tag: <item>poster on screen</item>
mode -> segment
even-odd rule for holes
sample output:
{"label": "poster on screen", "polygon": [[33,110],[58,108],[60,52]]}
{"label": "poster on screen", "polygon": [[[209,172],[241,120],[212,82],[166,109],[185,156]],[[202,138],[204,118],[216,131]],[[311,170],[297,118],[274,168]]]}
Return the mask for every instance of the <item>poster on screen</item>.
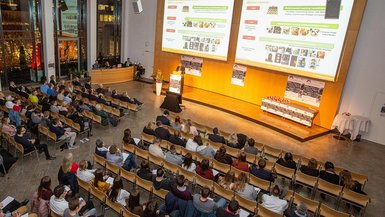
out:
{"label": "poster on screen", "polygon": [[201,58],[186,56],[181,55],[181,63],[185,68],[185,73],[188,74],[196,76],[201,77],[202,73],[202,69],[203,59]]}
{"label": "poster on screen", "polygon": [[247,67],[245,66],[234,64],[233,69],[232,75],[231,84],[239,86],[244,86],[246,71],[247,71]]}
{"label": "poster on screen", "polygon": [[385,104],[381,107],[380,116],[385,117]]}
{"label": "poster on screen", "polygon": [[302,77],[290,75],[289,77],[288,75],[288,80],[286,89],[285,94],[285,98],[300,102],[317,107],[319,107],[322,94],[324,89],[325,83],[320,81]]}

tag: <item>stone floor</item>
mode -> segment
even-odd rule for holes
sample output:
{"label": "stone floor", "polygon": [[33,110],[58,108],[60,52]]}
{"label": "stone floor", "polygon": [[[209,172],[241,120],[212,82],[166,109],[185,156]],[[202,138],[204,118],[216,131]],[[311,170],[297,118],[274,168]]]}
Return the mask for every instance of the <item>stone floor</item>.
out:
{"label": "stone floor", "polygon": [[[385,146],[367,141],[356,142],[348,141],[337,141],[331,134],[303,143],[297,141],[264,127],[227,113],[223,112],[200,105],[184,101],[186,109],[179,115],[184,118],[190,118],[197,122],[211,126],[216,126],[228,132],[241,132],[263,143],[295,153],[309,157],[313,157],[324,162],[328,160],[334,162],[336,166],[342,167],[360,173],[367,174],[370,178],[364,191],[371,197],[371,202],[366,212],[366,216],[385,216],[385,206],[381,198],[385,198],[385,193],[383,186],[385,182],[385,174],[384,169],[385,165],[383,158],[385,155]],[[142,128],[150,121],[154,120],[157,115],[161,113],[160,105],[164,97],[153,94],[151,85],[138,82],[129,82],[121,84],[110,85],[120,91],[128,91],[129,95],[142,100],[144,103],[142,110],[136,113],[131,113],[123,118],[117,128],[104,128],[99,126],[95,127],[90,141],[85,144],[80,144],[80,148],[73,152],[74,158],[77,162],[83,159],[91,160],[96,138],[102,138],[106,144],[116,144],[120,146],[124,128],[130,128],[134,136],[139,138]],[[24,161],[19,160],[11,169],[6,178],[0,178],[0,198],[3,199],[9,194],[19,200],[26,198],[30,198],[32,194],[37,188],[41,177],[45,175],[51,176],[52,180],[52,189],[57,185],[57,174],[63,156],[68,150],[64,152],[57,151],[51,144],[50,151],[58,157],[55,161],[46,161],[42,154],[39,159],[27,157]],[[112,216],[112,214],[108,214],[105,216]]]}

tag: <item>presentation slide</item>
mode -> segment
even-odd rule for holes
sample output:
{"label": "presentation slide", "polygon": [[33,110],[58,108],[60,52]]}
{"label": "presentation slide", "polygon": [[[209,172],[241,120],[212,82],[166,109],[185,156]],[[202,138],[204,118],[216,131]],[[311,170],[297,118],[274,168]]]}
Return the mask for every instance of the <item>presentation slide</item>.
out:
{"label": "presentation slide", "polygon": [[350,0],[292,0],[288,1],[280,0],[266,0],[262,1],[250,0],[244,0],[242,10],[236,55],[236,63],[269,69],[329,81],[334,81],[339,66],[340,58],[351,13],[354,1]]}
{"label": "presentation slide", "polygon": [[162,51],[163,51],[214,59],[227,61],[229,41],[231,28],[234,0],[165,0],[162,46]]}

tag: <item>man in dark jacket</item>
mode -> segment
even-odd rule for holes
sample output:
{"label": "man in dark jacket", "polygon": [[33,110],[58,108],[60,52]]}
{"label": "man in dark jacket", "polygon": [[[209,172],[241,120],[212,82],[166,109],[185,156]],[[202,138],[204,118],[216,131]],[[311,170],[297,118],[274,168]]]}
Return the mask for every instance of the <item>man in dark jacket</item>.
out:
{"label": "man in dark jacket", "polygon": [[266,164],[266,160],[262,159],[261,158],[258,162],[258,168],[254,166],[250,168],[250,173],[259,178],[265,180],[272,182],[274,182],[274,178],[272,172],[268,170],[265,169]]}
{"label": "man in dark jacket", "polygon": [[169,131],[167,131],[169,130],[163,127],[161,122],[159,121],[157,121],[156,126],[157,124],[157,128],[155,130],[155,135],[156,137],[161,139],[164,140],[169,140],[169,139],[171,135]]}
{"label": "man in dark jacket", "polygon": [[157,115],[156,122],[160,121],[163,125],[167,125],[170,126],[170,120],[168,119],[169,111],[167,110],[166,109],[163,113],[163,115],[158,116]]}
{"label": "man in dark jacket", "polygon": [[224,138],[224,137],[219,135],[219,131],[218,128],[214,128],[213,130],[213,134],[209,134],[208,136],[209,140],[210,140],[217,143],[221,143],[225,144],[226,142]]}
{"label": "man in dark jacket", "polygon": [[169,141],[170,143],[184,147],[186,146],[186,142],[181,136],[181,135],[180,131],[174,131],[174,135],[171,135],[169,139]]}
{"label": "man in dark jacket", "polygon": [[156,190],[163,189],[170,191],[172,187],[172,186],[175,182],[176,181],[169,179],[171,178],[164,177],[164,170],[161,168],[160,167],[157,171],[155,178],[154,176],[152,181],[153,183],[153,185]]}

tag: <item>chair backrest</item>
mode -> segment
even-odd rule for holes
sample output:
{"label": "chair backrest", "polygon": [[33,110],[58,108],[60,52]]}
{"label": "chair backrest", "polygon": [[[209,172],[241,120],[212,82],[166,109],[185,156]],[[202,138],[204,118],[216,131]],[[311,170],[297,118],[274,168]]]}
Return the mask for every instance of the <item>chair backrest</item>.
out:
{"label": "chair backrest", "polygon": [[326,181],[322,179],[320,179],[318,180],[317,189],[334,196],[339,197],[342,192],[343,186],[337,185]]}
{"label": "chair backrest", "polygon": [[280,165],[281,164],[276,163],[274,167],[275,170],[277,174],[290,179],[293,179],[295,173],[295,169],[293,169]]}
{"label": "chair backrest", "polygon": [[121,116],[120,111],[119,109],[114,108],[113,107],[111,111],[112,115],[113,115],[117,117],[120,117]]}
{"label": "chair backrest", "polygon": [[185,178],[191,181],[194,181],[195,177],[196,174],[193,172],[188,171],[182,168],[183,167],[178,167],[179,171],[178,169],[178,174],[180,175],[184,175]]}
{"label": "chair backrest", "polygon": [[93,158],[94,162],[95,164],[95,162],[99,164],[103,167],[105,167],[106,163],[106,162],[105,158],[104,158],[100,156],[95,153],[94,154]]}
{"label": "chair backrest", "polygon": [[106,205],[119,214],[123,213],[122,212],[122,208],[121,204],[117,203],[118,202],[114,202],[108,197],[106,197]]}
{"label": "chair backrest", "polygon": [[298,170],[295,175],[295,182],[298,183],[298,182],[304,184],[308,186],[315,187],[318,180],[318,177],[310,176],[301,172],[302,171]]}
{"label": "chair backrest", "polygon": [[195,160],[197,159],[197,153],[193,151],[191,151],[183,147],[181,147],[181,153],[184,157],[187,153],[190,153],[192,155],[192,159]]}
{"label": "chair backrest", "polygon": [[253,175],[250,175],[249,185],[250,184],[256,187],[257,187],[266,191],[269,191],[270,189],[270,182],[259,178]]}
{"label": "chair backrest", "polygon": [[160,157],[154,155],[150,153],[148,153],[148,157],[149,161],[150,162],[156,165],[161,166],[163,165],[164,159]]}
{"label": "chair backrest", "polygon": [[303,203],[307,206],[308,210],[312,212],[313,213],[317,213],[320,205],[320,203],[319,201],[315,201],[304,197],[297,193],[294,193],[293,199],[293,203],[298,205],[298,204],[302,202]]}
{"label": "chair backrest", "polygon": [[57,137],[56,134],[50,131],[48,131],[48,135],[47,136],[51,139],[56,142],[57,141]]}
{"label": "chair backrest", "polygon": [[106,197],[107,197],[105,193],[96,188],[95,186],[91,185],[89,186],[91,186],[90,191],[91,189],[91,193],[94,197],[95,198],[99,200],[100,202],[105,203],[106,199]]}
{"label": "chair backrest", "polygon": [[212,161],[212,168],[216,170],[225,174],[230,170],[230,165],[228,164],[222,163],[214,159]]}
{"label": "chair backrest", "polygon": [[102,119],[101,116],[94,114],[92,114],[92,120],[100,124],[102,123]]}
{"label": "chair backrest", "polygon": [[259,205],[258,208],[258,216],[263,217],[283,217],[283,215],[281,214],[279,214],[269,210],[269,209],[266,208],[261,205]]}
{"label": "chair backrest", "polygon": [[140,148],[135,146],[135,155],[139,157],[144,159],[148,159],[149,155],[149,152]]}
{"label": "chair backrest", "polygon": [[245,152],[246,156],[246,161],[250,164],[254,164],[256,159],[256,155],[248,153]]}
{"label": "chair backrest", "polygon": [[122,209],[123,213],[123,217],[140,217],[140,216],[135,214],[131,212],[125,208]]}
{"label": "chair backrest", "polygon": [[226,153],[235,158],[239,158],[238,157],[240,150],[240,149],[235,148],[228,146],[226,146]]}
{"label": "chair backrest", "polygon": [[242,173],[245,173],[248,177],[250,175],[249,172],[246,172],[238,169],[232,166],[231,167],[231,171],[233,171],[235,175],[235,177],[240,177],[238,176]]}
{"label": "chair backrest", "polygon": [[53,217],[62,217],[62,216],[58,214],[51,210],[50,211],[50,216]]}
{"label": "chair backrest", "polygon": [[[272,170],[275,164],[275,163],[268,160],[266,160],[266,164],[265,169],[268,170]],[[258,156],[257,155],[255,160],[256,164],[258,164],[258,161],[262,158]]]}
{"label": "chair backrest", "polygon": [[167,140],[161,140],[160,147],[167,150],[169,149],[169,144]]}
{"label": "chair backrest", "polygon": [[162,189],[156,190],[154,187],[153,190],[153,194],[154,194],[160,198],[164,200],[165,199],[167,194],[169,191]]}
{"label": "chair backrest", "polygon": [[140,178],[137,174],[135,178],[136,180],[136,184],[140,187],[146,190],[151,193],[153,188],[153,183],[150,181],[145,180],[141,178]]}
{"label": "chair backrest", "polygon": [[266,155],[272,156],[276,158],[279,158],[281,156],[282,152],[282,150],[277,148],[274,148],[270,146],[266,145],[264,145],[263,152]]}
{"label": "chair backrest", "polygon": [[135,153],[135,145],[126,143],[123,143],[123,150],[127,152],[134,153]]}
{"label": "chair backrest", "polygon": [[154,142],[154,136],[144,133],[142,133],[141,136],[142,141],[144,141],[151,144]]}
{"label": "chair backrest", "polygon": [[344,187],[342,196],[343,200],[353,203],[360,206],[361,207],[366,207],[370,201],[370,198],[366,195],[354,192],[354,191],[347,189],[349,188],[345,188]]}
{"label": "chair backrest", "polygon": [[120,173],[120,168],[116,165],[107,161],[105,161],[106,165],[106,169],[117,175],[121,174]]}
{"label": "chair backrest", "polygon": [[77,179],[78,183],[80,187],[84,189],[85,191],[89,192],[91,188],[91,187],[90,183],[88,183],[78,178]]}
{"label": "chair backrest", "polygon": [[321,204],[319,210],[319,212],[320,216],[327,217],[350,217],[350,214],[341,212],[329,207],[330,206],[324,205],[326,204]]}
{"label": "chair backrest", "polygon": [[254,213],[257,209],[257,202],[255,201],[249,200],[243,197],[236,193],[235,196],[235,200],[238,201],[239,205],[243,208],[252,213]]}
{"label": "chair backrest", "polygon": [[209,187],[211,190],[214,184],[214,182],[212,180],[206,179],[200,176],[201,175],[196,175],[195,177],[195,181],[197,185],[204,187],[205,186]]}
{"label": "chair backrest", "polygon": [[172,163],[166,160],[164,160],[163,163],[163,167],[167,170],[173,173],[173,174],[177,174],[179,172],[179,168],[178,165]]}
{"label": "chair backrest", "polygon": [[214,149],[217,150],[221,149],[220,148],[223,144],[222,143],[212,142],[214,141],[209,141],[209,145]]}
{"label": "chair backrest", "polygon": [[234,195],[234,191],[226,189],[222,187],[217,183],[214,182],[213,188],[213,192],[221,197],[222,197],[229,201],[233,199]]}
{"label": "chair backrest", "polygon": [[132,172],[127,171],[123,169],[121,169],[120,172],[120,176],[124,179],[132,183],[136,183],[136,174]]}

